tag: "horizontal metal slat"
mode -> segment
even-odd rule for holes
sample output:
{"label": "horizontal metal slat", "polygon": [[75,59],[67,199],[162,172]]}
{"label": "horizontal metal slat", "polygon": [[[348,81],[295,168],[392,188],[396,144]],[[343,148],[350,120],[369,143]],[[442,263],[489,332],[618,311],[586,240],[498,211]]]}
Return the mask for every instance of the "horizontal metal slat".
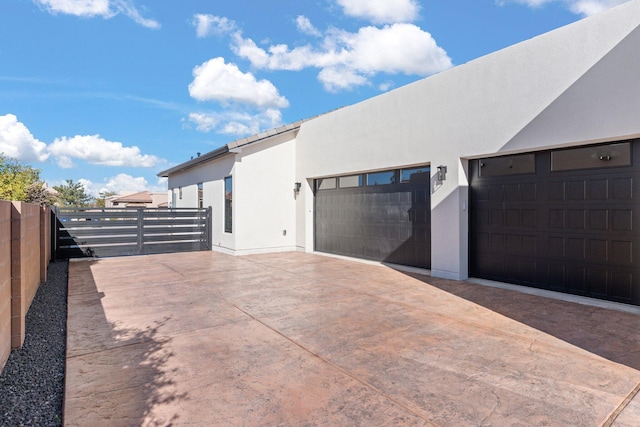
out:
{"label": "horizontal metal slat", "polygon": [[144,244],[155,242],[164,242],[187,241],[200,241],[205,239],[205,236],[201,234],[188,234],[184,235],[164,235],[144,236]]}
{"label": "horizontal metal slat", "polygon": [[196,225],[205,226],[207,222],[203,219],[146,219],[142,222],[145,227],[150,226],[173,226],[192,225]]}
{"label": "horizontal metal slat", "polygon": [[170,234],[193,233],[204,233],[206,229],[203,227],[193,226],[188,227],[144,227],[144,236],[155,234]]}
{"label": "horizontal metal slat", "polygon": [[129,236],[120,236],[112,237],[114,236],[100,237],[90,237],[92,236],[73,238],[75,237],[66,237],[60,239],[60,244],[62,247],[74,244],[84,246],[100,245],[111,244],[133,244],[137,243],[137,235],[133,235]]}
{"label": "horizontal metal slat", "polygon": [[206,211],[202,210],[195,210],[181,211],[156,211],[154,212],[144,211],[142,216],[146,219],[157,218],[175,218],[198,217],[202,217],[206,216]]}
{"label": "horizontal metal slat", "polygon": [[62,238],[70,236],[80,237],[83,236],[100,236],[123,235],[137,235],[138,231],[136,227],[107,227],[99,228],[95,227],[93,228],[85,228],[68,230],[66,229],[59,231],[59,237]]}

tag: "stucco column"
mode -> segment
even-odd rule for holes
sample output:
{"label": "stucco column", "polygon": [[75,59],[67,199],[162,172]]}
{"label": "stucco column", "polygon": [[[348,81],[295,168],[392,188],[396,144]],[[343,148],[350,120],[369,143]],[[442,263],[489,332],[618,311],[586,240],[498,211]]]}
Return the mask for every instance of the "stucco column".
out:
{"label": "stucco column", "polygon": [[[431,164],[431,272],[434,277],[438,277],[459,280],[468,278],[468,182],[466,172],[468,162],[457,159],[449,159],[443,158]],[[438,180],[438,166],[447,166],[446,180],[442,181]]]}

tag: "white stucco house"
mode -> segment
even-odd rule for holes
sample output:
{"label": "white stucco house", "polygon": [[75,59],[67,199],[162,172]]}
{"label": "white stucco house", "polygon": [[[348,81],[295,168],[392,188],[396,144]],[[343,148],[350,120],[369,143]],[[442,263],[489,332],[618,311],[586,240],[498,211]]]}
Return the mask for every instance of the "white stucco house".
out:
{"label": "white stucco house", "polygon": [[168,179],[170,204],[174,207],[212,206],[213,249],[237,255],[279,251],[316,251],[426,268],[435,276],[456,279],[478,277],[640,305],[640,63],[640,0],[636,0],[354,105],[236,141],[159,173]]}

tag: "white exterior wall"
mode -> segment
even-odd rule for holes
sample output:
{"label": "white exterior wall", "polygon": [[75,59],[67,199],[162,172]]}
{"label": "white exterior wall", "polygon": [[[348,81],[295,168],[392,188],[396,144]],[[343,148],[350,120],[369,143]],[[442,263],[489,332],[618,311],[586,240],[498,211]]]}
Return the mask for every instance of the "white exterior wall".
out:
{"label": "white exterior wall", "polygon": [[214,249],[225,252],[234,252],[236,247],[236,239],[234,233],[224,233],[224,178],[234,174],[235,154],[230,154],[222,158],[169,176],[169,189],[177,192],[179,187],[182,187],[183,199],[176,198],[176,207],[198,207],[197,183],[203,182],[203,207],[212,207],[212,245]]}
{"label": "white exterior wall", "polygon": [[613,140],[640,135],[640,124],[637,113],[640,109],[640,58],[637,53],[640,46],[640,2],[635,1],[582,21],[358,104],[319,117],[303,124],[298,135],[296,180],[305,183],[296,214],[300,225],[296,243],[309,251],[313,250],[313,178],[430,163],[433,177],[439,164],[448,167],[447,180],[432,189],[432,275],[462,280],[468,276],[468,179],[466,169],[470,158]]}
{"label": "white exterior wall", "polygon": [[[212,206],[212,245],[215,250],[237,255],[268,252],[289,251],[296,250],[296,200],[293,192],[295,180],[295,133],[287,133],[235,149],[236,153],[230,152],[222,157],[169,176],[169,188],[176,191],[182,186],[183,199],[176,200],[176,207],[197,207],[197,183],[203,182],[203,202],[205,207]],[[225,177],[233,176],[233,233],[224,232]]]}
{"label": "white exterior wall", "polygon": [[244,146],[237,156],[238,160],[235,166],[234,183],[234,213],[235,217],[234,230],[236,234],[236,254],[245,254],[296,250],[296,230],[295,213],[296,200],[294,195],[295,171],[295,140],[292,134],[284,134],[255,144]]}

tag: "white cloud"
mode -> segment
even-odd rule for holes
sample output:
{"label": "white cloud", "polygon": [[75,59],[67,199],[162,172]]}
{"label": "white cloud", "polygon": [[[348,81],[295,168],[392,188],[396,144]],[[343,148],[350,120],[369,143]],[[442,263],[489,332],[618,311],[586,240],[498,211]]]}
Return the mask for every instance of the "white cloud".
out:
{"label": "white cloud", "polygon": [[132,19],[137,23],[147,28],[154,29],[159,29],[161,26],[159,22],[155,20],[147,18],[142,17],[139,10],[135,7],[132,4],[129,0],[112,0],[113,5],[116,10],[124,14],[128,17]]}
{"label": "white cloud", "polygon": [[216,128],[220,121],[216,114],[198,113],[189,113],[189,121],[195,124],[198,131],[204,132],[208,132]]}
{"label": "white cloud", "polygon": [[390,81],[386,81],[378,85],[379,90],[383,92],[387,91],[394,87],[395,86],[394,82]]}
{"label": "white cloud", "polygon": [[306,16],[301,15],[296,18],[296,24],[299,31],[305,34],[316,37],[320,37],[322,34],[318,29],[314,27],[310,20]]}
{"label": "white cloud", "polygon": [[330,30],[325,37],[320,48],[316,48],[310,45],[301,46],[291,49],[286,45],[272,45],[266,50],[259,47],[250,39],[246,39],[238,32],[234,34],[232,41],[232,49],[238,56],[248,59],[254,67],[275,70],[299,70],[309,67],[320,68],[319,78],[327,90],[335,91],[369,83],[369,78],[378,73],[417,75],[424,76],[439,72],[452,66],[451,60],[444,49],[438,46],[431,34],[412,24],[399,23],[378,28],[370,26],[361,28],[355,33],[334,29]]}
{"label": "white cloud", "polygon": [[414,0],[335,0],[343,8],[345,15],[369,20],[374,23],[379,24],[407,22],[412,22],[417,19],[419,11],[418,1]]}
{"label": "white cloud", "polygon": [[368,73],[375,72],[398,73],[424,75],[440,71],[451,66],[450,59],[444,50],[437,45],[435,41],[429,33],[412,24],[395,24],[383,28],[367,27],[361,28],[356,35],[343,32],[340,38],[344,45],[348,47],[351,53],[349,60],[350,68]]}
{"label": "white cloud", "polygon": [[156,186],[150,187],[147,180],[143,177],[135,177],[122,173],[106,179],[101,183],[97,183],[87,179],[82,178],[77,181],[84,186],[86,192],[94,196],[98,196],[102,192],[114,192],[119,195],[122,192],[138,192],[147,190],[152,191],[166,191],[166,182],[161,182],[159,179]]}
{"label": "white cloud", "polygon": [[579,0],[575,1],[569,1],[569,6],[570,10],[574,13],[579,14],[586,16],[590,16],[615,6],[619,5],[628,1],[629,0]]}
{"label": "white cloud", "polygon": [[73,166],[73,159],[81,159],[93,164],[112,166],[153,167],[162,160],[153,155],[141,154],[140,150],[137,146],[125,147],[122,143],[118,142],[107,141],[98,135],[94,135],[82,136],[78,135],[71,138],[64,137],[55,139],[53,143],[48,146],[48,150],[56,159],[60,167],[68,168]]}
{"label": "white cloud", "polygon": [[221,35],[228,34],[236,30],[236,25],[234,21],[224,17],[220,17],[208,14],[195,14],[194,17],[193,24],[196,28],[197,37],[202,38],[213,35]]}
{"label": "white cloud", "polygon": [[318,75],[318,79],[320,80],[327,91],[332,92],[337,92],[341,90],[348,90],[354,87],[366,85],[369,82],[367,78],[346,67],[331,67],[322,69]]}
{"label": "white cloud", "polygon": [[109,0],[34,0],[35,3],[40,5],[51,13],[60,13],[86,17],[90,17],[101,16],[105,18],[112,17],[114,14],[110,7]]}
{"label": "white cloud", "polygon": [[49,156],[46,144],[36,139],[22,122],[19,122],[16,116],[12,114],[7,114],[0,117],[0,154],[26,162],[44,162]]}
{"label": "white cloud", "polygon": [[275,107],[284,108],[289,105],[287,99],[279,94],[277,89],[269,80],[257,80],[251,72],[244,73],[234,64],[225,62],[224,58],[219,57],[210,60],[194,68],[193,72],[194,80],[189,86],[189,93],[195,99],[203,101],[216,101],[222,103],[235,103],[265,108]]}
{"label": "white cloud", "polygon": [[[95,189],[95,184],[89,180],[82,178],[80,178],[77,182],[83,186],[86,193],[92,196],[97,196],[100,191]],[[66,183],[61,183],[61,184],[65,184]]]}
{"label": "white cloud", "polygon": [[[253,66],[260,68],[274,68],[269,65],[271,59],[269,54],[263,49],[257,46],[253,40],[243,38],[241,32],[237,32],[233,35],[231,48],[237,56],[247,59],[251,62]],[[295,69],[294,67],[289,69]],[[301,67],[297,69],[303,68]]]}
{"label": "white cloud", "polygon": [[615,6],[625,3],[630,0],[497,0],[498,5],[503,5],[509,3],[513,3],[522,4],[532,8],[538,8],[553,3],[560,3],[562,4],[573,13],[585,16],[590,16]]}
{"label": "white cloud", "polygon": [[241,136],[255,134],[264,129],[269,129],[277,127],[282,124],[282,114],[280,110],[276,109],[265,109],[265,110],[253,113],[247,112],[236,112],[230,111],[211,113],[190,113],[188,121],[195,124],[198,131],[205,132],[216,131],[216,133],[235,136]]}
{"label": "white cloud", "polygon": [[122,13],[132,19],[137,23],[151,29],[156,29],[160,28],[160,24],[154,20],[142,17],[140,11],[133,5],[132,0],[32,0],[53,15],[59,13],[89,18],[92,17],[100,17],[108,19]]}

